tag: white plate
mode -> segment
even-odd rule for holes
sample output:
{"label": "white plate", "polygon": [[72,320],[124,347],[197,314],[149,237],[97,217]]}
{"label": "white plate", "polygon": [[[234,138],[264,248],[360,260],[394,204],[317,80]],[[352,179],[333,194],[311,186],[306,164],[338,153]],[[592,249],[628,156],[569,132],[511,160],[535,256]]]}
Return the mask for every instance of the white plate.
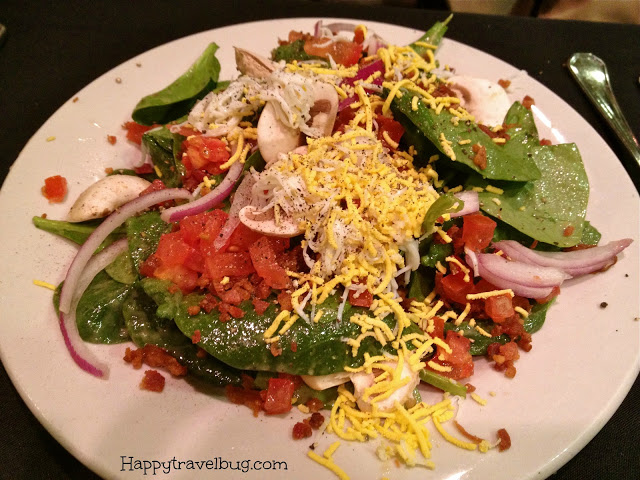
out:
{"label": "white plate", "polygon": [[[218,471],[173,469],[170,478],[303,478],[331,478],[332,474],[305,457],[310,440],[292,441],[290,435],[297,411],[287,418],[253,417],[249,410],[194,390],[187,382],[169,378],[162,395],[138,389],[142,374],[121,361],[126,345],[91,347],[112,366],[109,381],[97,380],[77,368],[66,352],[51,304],[51,292],[32,283],[35,278],[56,284],[61,281],[76,247],[32,227],[30,217],[47,212],[49,218],[62,219],[76,196],[90,183],[104,176],[105,167],[126,167],[138,160],[138,151],[126,142],[121,126],[140,97],[161,88],[183,72],[211,40],[220,45],[221,79],[235,75],[232,46],[236,45],[265,54],[292,29],[309,31],[314,25],[312,18],[243,24],[200,33],[151,50],[116,67],[79,92],[77,101],[68,100],[35,134],[13,166],[0,195],[0,239],[5,258],[0,269],[0,351],[5,368],[28,406],[40,421],[72,454],[100,475],[111,478],[141,478],[143,471],[130,471],[127,461],[218,460]],[[603,241],[627,237],[636,239],[613,268],[602,274],[568,282],[541,331],[534,336],[533,350],[520,357],[516,379],[508,380],[479,360],[472,382],[488,403],[484,408],[469,400],[464,403],[458,420],[471,432],[489,439],[504,426],[514,442],[509,451],[483,454],[456,449],[433,432],[435,473],[380,463],[373,454],[376,443],[342,445],[333,458],[354,479],[390,477],[396,479],[439,478],[541,478],[554,472],[589,441],[618,407],[638,373],[639,365],[639,275],[639,199],[619,161],[593,129],[561,99],[526,74],[493,57],[453,41],[445,40],[438,55],[441,63],[455,66],[456,72],[492,79],[512,79],[511,93],[516,100],[531,94],[549,126],[538,123],[543,137],[573,141],[580,147],[592,186],[588,218],[603,233]],[[63,205],[49,205],[39,191],[44,178],[57,173],[69,178],[69,197]],[[221,470],[221,461],[286,461],[287,472]],[[418,38],[420,31],[367,21],[368,26],[398,45]],[[325,436],[318,439],[320,452],[336,438]],[[117,135],[117,145],[109,145],[106,135]]]}

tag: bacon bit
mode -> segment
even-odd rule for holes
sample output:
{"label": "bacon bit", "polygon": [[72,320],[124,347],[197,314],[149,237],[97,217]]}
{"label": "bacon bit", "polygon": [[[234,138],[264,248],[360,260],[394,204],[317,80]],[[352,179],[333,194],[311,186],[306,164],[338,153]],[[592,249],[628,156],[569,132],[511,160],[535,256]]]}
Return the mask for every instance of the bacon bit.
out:
{"label": "bacon bit", "polygon": [[206,358],[208,354],[205,350],[199,347],[196,353],[196,356],[199,358]]}
{"label": "bacon bit", "polygon": [[47,214],[46,213],[42,213],[44,214],[41,214],[41,218],[45,219],[47,218]]}
{"label": "bacon bit", "polygon": [[531,249],[535,249],[538,244],[538,240],[534,240],[529,248]]}
{"label": "bacon bit", "polygon": [[74,97],[72,101],[74,103],[76,103],[79,99],[79,97]]}
{"label": "bacon bit", "polygon": [[292,433],[292,437],[296,440],[298,440],[310,437],[312,434],[312,427],[308,424],[304,422],[299,422],[294,425]]}
{"label": "bacon bit", "polygon": [[487,350],[487,356],[495,362],[494,368],[499,371],[504,371],[505,376],[508,378],[514,378],[516,374],[516,370],[514,363],[519,357],[518,347],[514,340],[503,345],[496,343],[490,344]]}
{"label": "bacon bit", "polygon": [[473,161],[474,163],[479,169],[484,170],[487,165],[487,156],[486,149],[483,145],[477,144],[472,145],[472,150],[475,154]]}
{"label": "bacon bit", "polygon": [[168,289],[167,289],[169,293],[174,294],[181,290],[179,288],[177,285],[174,284],[170,284],[172,285],[169,285]]}
{"label": "bacon bit", "polygon": [[109,175],[113,174],[114,170],[112,167],[109,167],[105,168],[105,172],[108,176]]}
{"label": "bacon bit", "polygon": [[49,203],[61,203],[65,198],[67,194],[67,182],[66,178],[59,175],[55,175],[45,179],[44,185],[41,189],[42,194],[49,200]]}
{"label": "bacon bit", "polygon": [[316,429],[320,428],[324,422],[324,417],[321,413],[315,412],[311,415],[311,416],[309,420],[309,424],[311,428]]}
{"label": "bacon bit", "polygon": [[567,237],[572,235],[574,233],[575,227],[571,225],[568,225],[563,231],[563,236]]}
{"label": "bacon bit", "polygon": [[290,344],[290,348],[292,352],[297,352],[297,342],[293,341]]}
{"label": "bacon bit", "polygon": [[107,135],[107,140],[111,145],[115,145],[117,141],[117,140],[116,136],[111,135]]}
{"label": "bacon bit", "polygon": [[282,354],[283,350],[280,346],[278,342],[274,342],[270,344],[270,348],[271,354],[275,357],[277,357]]}
{"label": "bacon bit", "polygon": [[477,388],[470,383],[466,383],[465,386],[467,393],[473,393],[476,389]]}
{"label": "bacon bit", "polygon": [[509,87],[512,81],[504,79],[500,79],[499,78],[498,83],[501,87],[505,89]]}
{"label": "bacon bit", "polygon": [[502,428],[498,430],[497,434],[500,441],[498,448],[500,452],[504,451],[510,448],[511,446],[511,440],[509,435],[506,429]]}
{"label": "bacon bit", "polygon": [[522,104],[525,108],[530,109],[532,105],[536,104],[535,103],[534,99],[528,95],[527,95],[523,98],[522,103]]}
{"label": "bacon bit", "polygon": [[232,403],[249,407],[253,412],[253,413],[256,418],[263,407],[263,403],[259,391],[240,387],[236,387],[228,384],[225,388],[225,394]]}
{"label": "bacon bit", "polygon": [[286,310],[291,311],[292,309],[291,293],[283,290],[277,296],[277,300],[280,306],[280,311]]}
{"label": "bacon bit", "polygon": [[472,442],[477,444],[482,443],[483,439],[474,435],[470,433],[463,427],[454,419],[453,421],[456,428],[462,435]]}
{"label": "bacon bit", "polygon": [[192,305],[194,306],[190,306],[187,308],[187,312],[191,317],[200,313],[201,307],[198,305]]}
{"label": "bacon bit", "polygon": [[140,389],[156,392],[162,392],[164,388],[165,383],[165,379],[160,373],[155,370],[146,370],[143,378],[140,384]]}
{"label": "bacon bit", "polygon": [[318,412],[324,408],[324,403],[320,400],[314,397],[311,397],[305,404],[309,409],[310,413],[314,413]]}
{"label": "bacon bit", "polygon": [[210,313],[216,308],[217,308],[219,302],[218,301],[212,294],[206,294],[204,298],[200,301],[199,305],[206,313]]}
{"label": "bacon bit", "polygon": [[542,139],[540,139],[539,144],[542,146],[548,146],[552,145],[552,144],[551,140],[544,138]]}
{"label": "bacon bit", "polygon": [[126,362],[131,363],[134,368],[138,369],[144,363],[151,367],[156,368],[160,367],[165,368],[174,376],[185,376],[187,373],[187,368],[179,363],[180,362],[163,349],[154,345],[148,344],[134,351],[127,347],[123,358]]}
{"label": "bacon bit", "polygon": [[252,301],[255,310],[257,314],[262,315],[266,310],[269,307],[270,303],[263,300],[261,300],[257,298],[253,298]]}
{"label": "bacon bit", "polygon": [[193,344],[198,344],[201,340],[201,332],[198,328],[197,330],[195,330],[191,338]]}
{"label": "bacon bit", "polygon": [[241,377],[242,387],[245,389],[250,390],[254,388],[254,382],[255,382],[254,378],[242,372]]}
{"label": "bacon bit", "polygon": [[564,248],[563,251],[567,252],[579,250],[582,250],[596,247],[596,245],[592,245],[584,244],[580,244],[570,247]]}

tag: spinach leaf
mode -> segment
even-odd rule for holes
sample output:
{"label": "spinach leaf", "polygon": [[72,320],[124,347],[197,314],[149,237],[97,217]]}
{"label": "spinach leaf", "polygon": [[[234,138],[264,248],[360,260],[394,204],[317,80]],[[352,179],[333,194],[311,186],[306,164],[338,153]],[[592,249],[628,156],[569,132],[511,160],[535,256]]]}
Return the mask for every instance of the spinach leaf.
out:
{"label": "spinach leaf", "polygon": [[154,211],[130,218],[125,223],[127,232],[129,251],[134,267],[138,272],[142,262],[148,258],[157,248],[158,243],[162,234],[170,232],[172,227],[171,225],[163,221],[160,217],[160,213]]}
{"label": "spinach leaf", "polygon": [[[504,194],[498,195],[486,191],[478,193],[483,211],[507,223],[523,233],[539,241],[562,247],[577,245],[581,239],[589,192],[588,180],[579,153],[574,143],[548,146],[531,146],[530,154],[542,172],[542,177],[538,180],[522,184],[510,183],[493,183],[504,190]],[[486,187],[489,182],[476,176],[470,178],[467,186]]]}
{"label": "spinach leaf", "polygon": [[[79,223],[74,223],[63,221],[46,219],[35,215],[32,219],[34,226],[40,229],[57,235],[67,239],[77,244],[82,245],[88,237],[97,227],[101,221],[91,221]],[[96,251],[97,252],[114,242],[124,237],[124,228],[118,227],[105,239]]]}
{"label": "spinach leaf", "polygon": [[198,347],[192,343],[190,339],[184,336],[172,320],[158,317],[155,313],[157,306],[145,293],[137,289],[133,289],[124,301],[122,310],[124,321],[132,340],[137,346],[142,347],[147,344],[152,344],[163,348],[187,368],[188,372],[215,386],[240,385],[242,372],[236,370],[226,365],[209,355],[203,358],[197,355]]}
{"label": "spinach leaf", "polygon": [[291,63],[295,60],[299,61],[316,60],[326,64],[328,63],[324,58],[307,54],[304,49],[304,39],[300,39],[290,43],[279,46],[271,52],[272,59],[277,62],[283,60],[287,63]]}
{"label": "spinach leaf", "polygon": [[142,137],[142,144],[151,157],[154,165],[161,174],[156,178],[160,178],[167,187],[177,187],[181,186],[181,178],[184,173],[184,166],[178,157],[181,143],[182,136],[171,133],[169,129],[165,127],[160,127],[144,133]]}
{"label": "spinach leaf", "polygon": [[410,278],[409,289],[407,297],[419,301],[423,301],[431,291],[434,285],[433,275],[428,275],[424,268],[419,268],[412,272]]}
{"label": "spinach leaf", "polygon": [[218,47],[215,43],[211,43],[189,69],[181,76],[162,90],[141,99],[133,110],[132,117],[134,121],[143,125],[166,124],[188,113],[196,102],[216,87],[220,70],[220,65],[215,55]]}
{"label": "spinach leaf", "polygon": [[[418,152],[419,156],[427,156],[419,149],[424,148],[431,149],[435,146],[446,158],[450,158],[442,144],[441,134],[447,142],[451,142],[450,147],[455,156],[455,161],[438,163],[439,165],[448,164],[449,167],[470,169],[485,178],[494,180],[517,181],[526,181],[539,179],[541,175],[539,168],[530,157],[520,155],[493,142],[491,138],[474,123],[469,121],[460,121],[456,123],[452,122],[453,115],[447,110],[443,110],[438,114],[426,104],[419,102],[417,110],[413,111],[412,104],[413,93],[401,87],[402,97],[395,97],[391,105],[394,116],[409,131],[413,130],[415,135],[415,129],[411,129],[410,124],[414,125],[421,134],[429,140],[428,144],[424,142],[414,145]],[[480,169],[473,161],[475,154],[472,149],[473,144],[479,144],[485,147],[487,163],[485,169]],[[459,140],[471,140],[468,144],[460,145]]]}
{"label": "spinach leaf", "polygon": [[105,272],[113,279],[124,284],[130,285],[136,282],[138,278],[138,273],[132,261],[131,256],[128,252],[123,252],[110,264],[105,268]]}
{"label": "spinach leaf", "polygon": [[440,196],[437,200],[432,203],[424,217],[422,224],[422,233],[432,232],[438,218],[448,213],[454,213],[460,211],[464,206],[464,202],[450,193],[447,193]]}
{"label": "spinach leaf", "polygon": [[[463,333],[465,337],[473,340],[470,349],[470,353],[474,356],[485,355],[487,351],[488,346],[493,343],[499,343],[503,344],[508,343],[511,339],[508,335],[504,334],[494,337],[487,337],[479,333],[475,328],[470,326],[468,321],[464,321],[458,326],[451,322],[445,322],[444,328],[445,332],[451,330]],[[524,328],[526,332],[532,334],[538,331],[543,325],[546,318],[546,314],[553,300],[542,304],[534,304],[528,317],[524,319]],[[490,332],[493,326],[493,322],[481,320],[475,322],[479,327],[488,332]]]}
{"label": "spinach leaf", "polygon": [[415,42],[409,45],[413,50],[421,56],[425,56],[427,51],[429,48],[416,43],[425,43],[437,47],[442,40],[448,28],[448,24],[453,17],[453,15],[451,15],[442,22],[437,22],[428,30]]}
{"label": "spinach leaf", "polygon": [[134,287],[130,285],[121,283],[113,279],[103,270],[97,274],[82,296],[78,304],[76,312],[76,321],[81,338],[87,342],[107,344],[126,342],[129,338],[122,314],[122,306],[125,298]]}
{"label": "spinach leaf", "polygon": [[420,380],[446,392],[466,398],[467,391],[465,386],[455,381],[430,370],[424,369],[419,371]]}
{"label": "spinach leaf", "polygon": [[[198,305],[203,296],[196,294],[183,295],[179,292],[168,293],[167,282],[152,279],[142,279],[144,291],[158,304],[157,314],[162,317],[172,318],[185,335],[191,337],[197,329],[201,334],[201,347],[215,357],[232,367],[244,370],[262,370],[311,375],[322,375],[343,371],[345,366],[356,367],[363,363],[365,351],[371,355],[379,354],[384,350],[372,336],[363,339],[356,356],[352,356],[352,347],[346,344],[344,338],[357,338],[361,327],[348,321],[350,316],[358,313],[367,314],[370,310],[345,304],[342,321],[337,321],[337,307],[340,301],[338,296],[329,297],[321,307],[324,312],[318,323],[308,323],[300,319],[280,338],[282,353],[276,357],[271,352],[270,345],[265,343],[263,335],[278,314],[277,306],[273,304],[261,315],[257,315],[249,301],[239,305],[245,313],[243,318],[221,322],[215,310],[208,314],[203,311],[196,315],[188,315],[187,307]],[[391,315],[384,320],[392,330],[396,322]],[[406,332],[416,331],[419,327],[412,325]],[[293,341],[297,346],[295,353],[291,348]]]}

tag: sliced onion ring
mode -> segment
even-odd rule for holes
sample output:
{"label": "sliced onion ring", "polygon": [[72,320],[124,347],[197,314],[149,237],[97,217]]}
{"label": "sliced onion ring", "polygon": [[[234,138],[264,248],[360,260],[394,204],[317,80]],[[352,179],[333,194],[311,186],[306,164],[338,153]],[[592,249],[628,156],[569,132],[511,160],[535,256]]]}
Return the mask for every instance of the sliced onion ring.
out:
{"label": "sliced onion ring", "polygon": [[216,238],[214,242],[214,247],[216,250],[220,250],[225,247],[236,228],[240,224],[239,214],[240,210],[251,203],[252,195],[252,189],[255,182],[253,175],[247,174],[240,183],[234,195],[229,212],[229,216],[219,235]]}
{"label": "sliced onion ring", "polygon": [[166,209],[162,212],[161,217],[165,222],[170,223],[178,221],[185,217],[201,213],[219,204],[227,198],[231,193],[243,170],[243,164],[237,160],[229,169],[223,180],[212,190],[207,194],[196,200],[189,203]]}
{"label": "sliced onion ring", "polygon": [[[514,265],[527,266],[531,266],[520,262],[511,262],[495,254],[477,254],[479,275],[484,279],[499,288],[504,289],[511,289],[515,294],[529,298],[544,298],[552,293],[554,286],[560,286],[562,281],[554,285],[549,278],[556,278],[559,274],[563,274],[559,270],[546,267],[538,267],[541,268],[548,268],[555,271],[545,275],[544,286],[542,285],[531,276],[523,278],[516,273],[520,269],[514,268]],[[488,259],[495,256],[495,260]]]}
{"label": "sliced onion ring", "polygon": [[515,260],[535,265],[559,268],[566,273],[574,276],[581,275],[597,271],[613,263],[616,256],[632,243],[632,239],[628,238],[610,242],[602,246],[567,252],[542,252],[533,250],[513,240],[500,241],[493,244],[494,248],[501,250],[511,258]]}
{"label": "sliced onion ring", "polygon": [[121,239],[110,245],[90,259],[78,280],[72,300],[69,313],[60,312],[59,319],[59,325],[67,348],[75,363],[83,370],[97,377],[106,379],[108,375],[108,366],[97,360],[80,337],[76,322],[76,311],[79,300],[86,289],[97,274],[116,259],[119,255],[128,249],[128,239]]}
{"label": "sliced onion ring", "polygon": [[154,205],[171,200],[191,198],[191,193],[185,189],[165,189],[146,194],[123,205],[103,221],[90,235],[78,251],[67,272],[61,292],[59,310],[64,313],[69,313],[72,302],[80,276],[93,254],[108,235],[114,230],[121,225],[130,217]]}
{"label": "sliced onion ring", "polygon": [[464,202],[464,206],[460,211],[449,214],[453,218],[462,216],[479,211],[479,199],[478,192],[472,191],[465,191],[457,193],[453,195]]}

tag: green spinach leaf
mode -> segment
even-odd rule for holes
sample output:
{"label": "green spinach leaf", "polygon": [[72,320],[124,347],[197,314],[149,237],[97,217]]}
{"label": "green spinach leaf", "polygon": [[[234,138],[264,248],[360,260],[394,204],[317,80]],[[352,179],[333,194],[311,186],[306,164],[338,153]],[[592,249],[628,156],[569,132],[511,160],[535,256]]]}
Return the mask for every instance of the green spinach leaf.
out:
{"label": "green spinach leaf", "polygon": [[129,249],[129,253],[135,269],[139,272],[140,264],[156,251],[159,240],[162,234],[167,233],[171,231],[172,226],[161,219],[159,212],[150,212],[130,218],[125,222]]}
{"label": "green spinach leaf", "polygon": [[218,47],[215,43],[211,43],[189,69],[181,76],[162,90],[141,99],[133,110],[132,117],[135,122],[145,125],[165,124],[177,119],[188,113],[196,102],[216,87],[220,71],[220,65],[215,55]]}
{"label": "green spinach leaf", "polygon": [[[102,220],[78,223],[74,223],[63,221],[47,219],[35,215],[32,219],[33,225],[40,229],[57,235],[67,239],[81,246],[88,237],[97,227]],[[124,237],[124,228],[118,227],[105,239],[96,251],[97,252],[114,242]]]}
{"label": "green spinach leaf", "polygon": [[287,63],[291,63],[295,60],[299,61],[316,60],[326,64],[328,63],[324,58],[307,54],[304,49],[304,39],[300,39],[284,45],[280,45],[271,52],[272,59],[277,62],[283,60]]}
{"label": "green spinach leaf", "polygon": [[179,159],[179,157],[182,136],[171,133],[169,129],[165,127],[159,127],[144,133],[142,137],[142,144],[151,157],[154,165],[160,173],[156,178],[160,178],[167,187],[177,187],[181,186],[181,178],[184,173],[184,166]]}
{"label": "green spinach leaf", "polygon": [[410,46],[413,50],[421,56],[425,56],[426,52],[429,48],[416,43],[425,43],[437,47],[441,42],[448,28],[448,24],[454,16],[449,14],[449,17],[442,22],[437,22],[428,30],[415,42],[411,43]]}

